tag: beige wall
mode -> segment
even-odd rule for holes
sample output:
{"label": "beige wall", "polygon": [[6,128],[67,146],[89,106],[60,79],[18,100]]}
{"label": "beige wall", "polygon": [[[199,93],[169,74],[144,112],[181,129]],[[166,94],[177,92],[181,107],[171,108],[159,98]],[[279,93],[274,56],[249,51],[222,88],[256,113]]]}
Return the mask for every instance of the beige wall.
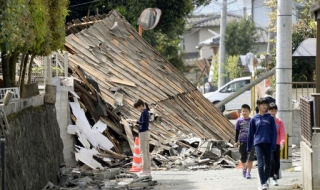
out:
{"label": "beige wall", "polygon": [[220,33],[219,29],[215,27],[213,28],[201,28],[199,31],[199,42],[206,40],[214,36],[215,35],[208,31],[208,29],[209,29],[217,33],[218,34]]}
{"label": "beige wall", "polygon": [[198,52],[200,50],[196,49],[196,47],[198,44],[198,32],[194,32],[196,33],[186,35],[185,37],[184,35],[184,43],[185,49],[183,51],[186,53],[194,52]]}

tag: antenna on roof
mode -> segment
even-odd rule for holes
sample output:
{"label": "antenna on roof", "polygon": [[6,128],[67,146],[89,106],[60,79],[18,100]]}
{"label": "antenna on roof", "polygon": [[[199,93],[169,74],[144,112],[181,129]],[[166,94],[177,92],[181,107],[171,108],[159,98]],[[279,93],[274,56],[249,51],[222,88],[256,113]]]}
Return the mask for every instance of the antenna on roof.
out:
{"label": "antenna on roof", "polygon": [[146,8],[141,14],[138,20],[139,30],[139,35],[142,36],[142,30],[149,30],[154,29],[157,25],[160,19],[160,17],[162,13],[160,9],[156,8]]}

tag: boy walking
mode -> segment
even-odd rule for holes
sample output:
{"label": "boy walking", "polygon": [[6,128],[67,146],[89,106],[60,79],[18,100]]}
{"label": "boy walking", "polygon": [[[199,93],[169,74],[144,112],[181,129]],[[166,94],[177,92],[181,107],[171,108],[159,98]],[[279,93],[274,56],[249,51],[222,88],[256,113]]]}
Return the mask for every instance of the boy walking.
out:
{"label": "boy walking", "polygon": [[249,117],[250,111],[251,110],[249,105],[245,104],[243,104],[241,108],[241,111],[242,117],[237,120],[235,128],[236,132],[234,148],[238,148],[238,139],[240,142],[240,146],[239,150],[240,154],[241,155],[240,160],[243,166],[243,170],[242,174],[244,178],[250,179],[251,177],[251,173],[252,165],[254,158],[254,148],[248,156],[247,149],[247,143],[248,135],[249,125],[251,118]]}
{"label": "boy walking", "polygon": [[251,152],[254,145],[258,161],[258,171],[260,179],[261,187],[262,190],[268,189],[267,181],[269,177],[270,173],[271,152],[275,150],[277,135],[276,126],[274,118],[271,114],[267,113],[266,111],[268,107],[268,101],[264,98],[259,98],[257,102],[259,113],[254,116],[251,120],[249,124],[249,129],[247,147],[247,152]]}
{"label": "boy walking", "polygon": [[285,134],[286,134],[284,125],[281,119],[277,118],[276,116],[278,109],[276,104],[274,103],[270,103],[269,105],[268,112],[274,117],[277,129],[277,133],[276,148],[271,157],[271,169],[269,178],[268,183],[270,182],[270,178],[271,179],[274,186],[278,186],[277,178],[278,179],[279,179],[280,163],[280,150],[282,150],[284,146],[285,140]]}

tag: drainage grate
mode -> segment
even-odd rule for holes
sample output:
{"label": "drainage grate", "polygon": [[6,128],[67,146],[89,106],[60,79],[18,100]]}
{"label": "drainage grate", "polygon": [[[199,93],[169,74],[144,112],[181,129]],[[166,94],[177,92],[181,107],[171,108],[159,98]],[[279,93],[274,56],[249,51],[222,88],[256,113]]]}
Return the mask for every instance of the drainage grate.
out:
{"label": "drainage grate", "polygon": [[312,132],[313,134],[312,128],[314,125],[314,119],[313,102],[313,98],[309,97],[305,97],[301,96],[300,99],[300,103],[301,113],[300,111],[301,119],[301,134],[303,138],[302,138],[307,144],[311,144],[312,140]]}

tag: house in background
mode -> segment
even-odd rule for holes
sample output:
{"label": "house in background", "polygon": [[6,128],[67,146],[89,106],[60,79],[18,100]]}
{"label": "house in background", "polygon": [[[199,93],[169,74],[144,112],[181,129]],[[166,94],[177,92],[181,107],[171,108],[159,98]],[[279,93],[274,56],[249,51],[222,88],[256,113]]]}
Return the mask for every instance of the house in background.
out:
{"label": "house in background", "polygon": [[[200,7],[196,10],[202,10],[199,12],[206,13],[216,11],[212,14],[196,14],[187,19],[187,23],[185,32],[182,37],[181,48],[184,54],[184,63],[186,67],[186,71],[184,73],[187,78],[194,83],[197,83],[199,78],[206,76],[208,70],[205,63],[208,61],[210,66],[212,55],[218,53],[219,47],[220,20],[221,20],[220,14],[221,5],[213,1],[205,7]],[[241,0],[229,5],[228,6],[227,23],[233,20],[238,20],[243,17],[244,12],[247,16],[252,16],[257,28],[257,32],[259,35],[259,39],[256,43],[254,49],[256,49],[256,55],[267,52],[268,34],[267,29],[269,21],[269,14],[272,10],[265,6],[265,0]],[[303,3],[298,3],[294,0],[293,7],[292,22],[296,23],[299,18],[299,11],[304,7]],[[276,34],[272,33],[269,38],[274,38]],[[200,59],[207,59],[205,61]],[[230,14],[232,13],[238,13],[236,14]]]}
{"label": "house in background", "polygon": [[[192,82],[196,84],[209,74],[209,69],[212,56],[217,54],[219,49],[219,44],[220,36],[219,38],[221,17],[220,14],[209,14],[205,15],[195,15],[187,20],[186,29],[182,37],[181,47],[184,55],[184,63],[186,67],[185,76]],[[258,24],[256,24],[258,39],[254,45],[253,49],[258,50],[253,53],[259,54],[267,51],[268,35],[267,30],[263,27]],[[229,13],[227,15],[227,24],[230,22],[240,20],[242,16]]]}

